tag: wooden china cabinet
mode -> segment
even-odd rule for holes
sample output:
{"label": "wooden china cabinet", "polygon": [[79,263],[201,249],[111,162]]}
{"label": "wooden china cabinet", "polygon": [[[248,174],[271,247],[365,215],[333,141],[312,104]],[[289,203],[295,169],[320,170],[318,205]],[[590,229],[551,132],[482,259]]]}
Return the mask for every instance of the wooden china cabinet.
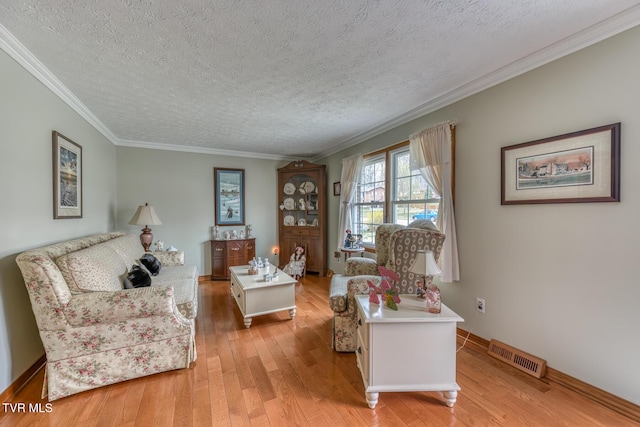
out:
{"label": "wooden china cabinet", "polygon": [[279,240],[280,256],[280,265],[284,267],[289,261],[289,255],[293,254],[297,244],[306,248],[306,268],[308,272],[315,272],[324,277],[327,271],[326,208],[327,199],[326,192],[326,166],[315,164],[305,161],[294,161],[283,167],[278,169]]}

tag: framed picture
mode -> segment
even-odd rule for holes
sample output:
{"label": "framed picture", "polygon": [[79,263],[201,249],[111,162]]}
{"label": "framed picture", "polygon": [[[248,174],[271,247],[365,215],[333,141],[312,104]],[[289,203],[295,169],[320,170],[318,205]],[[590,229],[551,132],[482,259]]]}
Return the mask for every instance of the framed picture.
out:
{"label": "framed picture", "polygon": [[598,202],[620,202],[620,122],[594,128],[501,148],[501,164],[502,176],[501,205],[519,204]]}
{"label": "framed picture", "polygon": [[341,183],[339,182],[334,182],[333,185],[333,192],[334,196],[339,196],[341,193]]}
{"label": "framed picture", "polygon": [[215,224],[220,226],[231,225],[245,225],[244,186],[244,169],[214,168],[215,214]]}
{"label": "framed picture", "polygon": [[60,219],[83,218],[82,205],[83,201],[82,192],[82,147],[76,143],[56,131],[52,131],[53,153],[53,211],[54,219]]}

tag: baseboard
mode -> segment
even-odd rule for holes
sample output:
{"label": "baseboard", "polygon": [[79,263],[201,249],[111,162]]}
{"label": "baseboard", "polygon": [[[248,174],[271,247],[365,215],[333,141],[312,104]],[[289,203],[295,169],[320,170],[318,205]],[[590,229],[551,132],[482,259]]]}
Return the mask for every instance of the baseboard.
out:
{"label": "baseboard", "polygon": [[14,396],[35,376],[37,372],[45,366],[46,360],[46,355],[42,355],[38,360],[21,375],[5,390],[0,394],[0,402],[11,402]]}
{"label": "baseboard", "polygon": [[206,282],[207,281],[211,281],[211,275],[203,275],[198,277],[198,283]]}
{"label": "baseboard", "polygon": [[[546,374],[540,381],[552,382],[567,388],[586,397],[603,406],[623,415],[636,422],[640,422],[640,406],[619,397],[547,366]],[[457,327],[457,339],[458,345],[464,345],[476,351],[486,353],[489,348],[489,341]]]}

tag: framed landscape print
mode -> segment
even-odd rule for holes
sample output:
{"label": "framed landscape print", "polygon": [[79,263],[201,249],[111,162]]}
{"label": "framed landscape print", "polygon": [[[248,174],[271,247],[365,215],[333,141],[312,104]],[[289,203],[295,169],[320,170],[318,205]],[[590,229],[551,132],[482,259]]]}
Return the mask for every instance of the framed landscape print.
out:
{"label": "framed landscape print", "polygon": [[233,225],[245,225],[244,190],[244,169],[214,168],[215,224],[220,226]]}
{"label": "framed landscape print", "polygon": [[501,204],[577,203],[582,202],[620,202],[620,122],[594,128],[501,148],[501,165],[502,173]]}
{"label": "framed landscape print", "polygon": [[54,212],[54,219],[59,219],[82,218],[82,204],[83,200],[82,193],[82,147],[76,143],[56,131],[52,131],[53,147],[53,190]]}

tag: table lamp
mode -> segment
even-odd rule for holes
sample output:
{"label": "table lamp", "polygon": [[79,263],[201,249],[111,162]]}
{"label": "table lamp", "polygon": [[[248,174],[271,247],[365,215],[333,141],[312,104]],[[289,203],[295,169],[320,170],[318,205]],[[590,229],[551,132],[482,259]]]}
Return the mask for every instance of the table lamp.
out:
{"label": "table lamp", "polygon": [[145,203],[145,206],[140,205],[128,224],[133,225],[145,225],[140,236],[140,240],[145,252],[149,252],[149,248],[153,240],[152,230],[147,225],[160,225],[162,224],[153,207]]}
{"label": "table lamp", "polygon": [[428,250],[419,250],[414,263],[410,269],[410,272],[423,276],[423,286],[417,290],[418,295],[426,297],[426,310],[431,313],[440,313],[441,309],[441,300],[440,291],[436,285],[432,283],[433,277],[441,274],[442,272],[436,262],[432,251]]}

